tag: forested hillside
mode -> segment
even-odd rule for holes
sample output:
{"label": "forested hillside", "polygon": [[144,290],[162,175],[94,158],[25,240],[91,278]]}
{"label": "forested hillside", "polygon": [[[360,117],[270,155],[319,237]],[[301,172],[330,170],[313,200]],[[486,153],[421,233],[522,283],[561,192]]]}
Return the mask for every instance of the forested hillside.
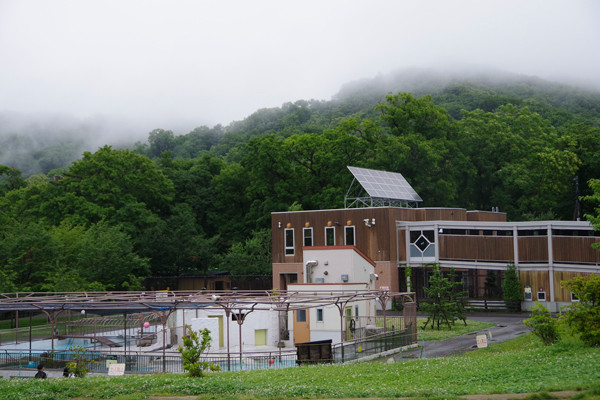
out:
{"label": "forested hillside", "polygon": [[[331,101],[303,100],[270,109],[261,109],[245,119],[225,126],[199,127],[181,136],[160,128],[149,133],[148,140],[125,148],[108,143],[97,150],[90,148],[78,160],[67,166],[72,147],[64,140],[35,148],[23,158],[45,160],[43,174],[22,174],[18,164],[0,166],[0,292],[31,290],[65,291],[102,289],[121,290],[140,288],[144,277],[204,273],[211,270],[226,270],[236,274],[270,274],[270,213],[275,211],[343,207],[344,196],[352,180],[347,165],[401,172],[424,200],[422,206],[453,207],[488,210],[495,206],[508,213],[509,219],[573,219],[576,214],[576,177],[580,183],[580,195],[590,194],[588,180],[600,177],[600,94],[526,77],[449,77],[414,71],[402,74],[347,84]],[[13,130],[10,147],[23,152],[18,133]],[[7,135],[0,135],[1,148],[6,148]],[[584,212],[593,212],[592,205],[584,204]]]}

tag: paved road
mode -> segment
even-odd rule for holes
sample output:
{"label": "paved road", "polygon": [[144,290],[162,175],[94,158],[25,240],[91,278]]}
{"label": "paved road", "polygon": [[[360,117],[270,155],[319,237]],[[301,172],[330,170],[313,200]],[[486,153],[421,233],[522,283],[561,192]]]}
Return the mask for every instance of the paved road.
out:
{"label": "paved road", "polygon": [[529,313],[510,314],[498,313],[472,313],[468,315],[468,319],[496,323],[496,326],[472,333],[444,340],[419,342],[420,347],[416,348],[394,355],[393,359],[397,362],[403,361],[407,359],[441,357],[459,354],[472,350],[476,348],[476,335],[491,333],[491,339],[488,339],[488,344],[498,343],[504,341],[515,338],[530,331],[523,325],[523,320],[529,318]]}

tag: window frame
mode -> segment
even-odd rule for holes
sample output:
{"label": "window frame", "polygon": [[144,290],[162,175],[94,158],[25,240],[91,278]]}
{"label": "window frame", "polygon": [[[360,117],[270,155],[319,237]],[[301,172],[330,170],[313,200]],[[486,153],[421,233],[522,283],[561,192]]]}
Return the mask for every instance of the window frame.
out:
{"label": "window frame", "polygon": [[[348,225],[344,227],[344,241],[345,245],[356,246],[356,230],[354,225]],[[352,243],[348,243],[348,231],[351,230],[352,232]]]}
{"label": "window frame", "polygon": [[[336,244],[336,236],[335,227],[333,226],[326,226],[325,229],[325,246],[335,246]],[[332,231],[333,232],[332,236],[333,242],[332,244],[329,244],[328,240],[329,236],[328,235],[328,231]]]}
{"label": "window frame", "polygon": [[[313,227],[306,227],[304,228],[303,229],[303,246],[308,247],[310,247],[314,245]],[[310,241],[310,244],[307,244],[307,239],[311,240]],[[305,233],[310,232],[310,234],[308,237]]]}
{"label": "window frame", "polygon": [[[284,233],[284,252],[285,256],[294,256],[295,254],[295,233],[294,228],[285,228]],[[291,231],[291,246],[288,246],[288,233],[290,233]]]}
{"label": "window frame", "polygon": [[324,323],[324,309],[322,308],[317,308],[316,311],[316,322]]}

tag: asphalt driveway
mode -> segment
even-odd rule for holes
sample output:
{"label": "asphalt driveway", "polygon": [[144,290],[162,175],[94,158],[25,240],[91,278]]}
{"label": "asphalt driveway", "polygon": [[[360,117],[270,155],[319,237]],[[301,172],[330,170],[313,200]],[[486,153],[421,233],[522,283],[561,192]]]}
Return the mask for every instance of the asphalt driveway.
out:
{"label": "asphalt driveway", "polygon": [[484,334],[488,335],[488,344],[497,343],[512,339],[529,332],[529,328],[525,327],[523,320],[529,318],[529,313],[509,314],[508,313],[469,313],[466,319],[496,323],[496,326],[460,336],[444,340],[434,341],[419,341],[420,347],[396,354],[392,357],[397,363],[407,359],[443,357],[462,353],[476,349],[476,336]]}

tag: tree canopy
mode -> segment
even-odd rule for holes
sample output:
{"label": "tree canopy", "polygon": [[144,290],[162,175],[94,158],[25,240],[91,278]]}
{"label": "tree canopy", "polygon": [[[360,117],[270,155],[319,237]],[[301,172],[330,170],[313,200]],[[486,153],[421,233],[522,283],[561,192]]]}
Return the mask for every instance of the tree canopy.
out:
{"label": "tree canopy", "polygon": [[[91,288],[124,289],[138,287],[145,277],[205,273],[218,269],[237,274],[269,274],[271,259],[269,230],[271,213],[296,209],[342,208],[345,194],[352,181],[347,165],[402,173],[428,206],[490,210],[493,206],[508,213],[509,220],[574,219],[577,194],[584,197],[583,212],[594,217],[600,176],[600,95],[531,81],[487,84],[456,80],[440,87],[424,87],[409,93],[348,88],[330,101],[299,101],[276,108],[258,110],[247,118],[227,126],[199,127],[182,136],[161,128],[151,131],[146,142],[135,143],[128,149],[106,145],[66,165],[74,146],[65,146],[63,155],[55,145],[51,150],[40,150],[35,168],[22,174],[18,164],[0,164],[0,290],[87,290]],[[11,149],[29,139],[11,133]],[[578,194],[573,179],[581,181]]]}

